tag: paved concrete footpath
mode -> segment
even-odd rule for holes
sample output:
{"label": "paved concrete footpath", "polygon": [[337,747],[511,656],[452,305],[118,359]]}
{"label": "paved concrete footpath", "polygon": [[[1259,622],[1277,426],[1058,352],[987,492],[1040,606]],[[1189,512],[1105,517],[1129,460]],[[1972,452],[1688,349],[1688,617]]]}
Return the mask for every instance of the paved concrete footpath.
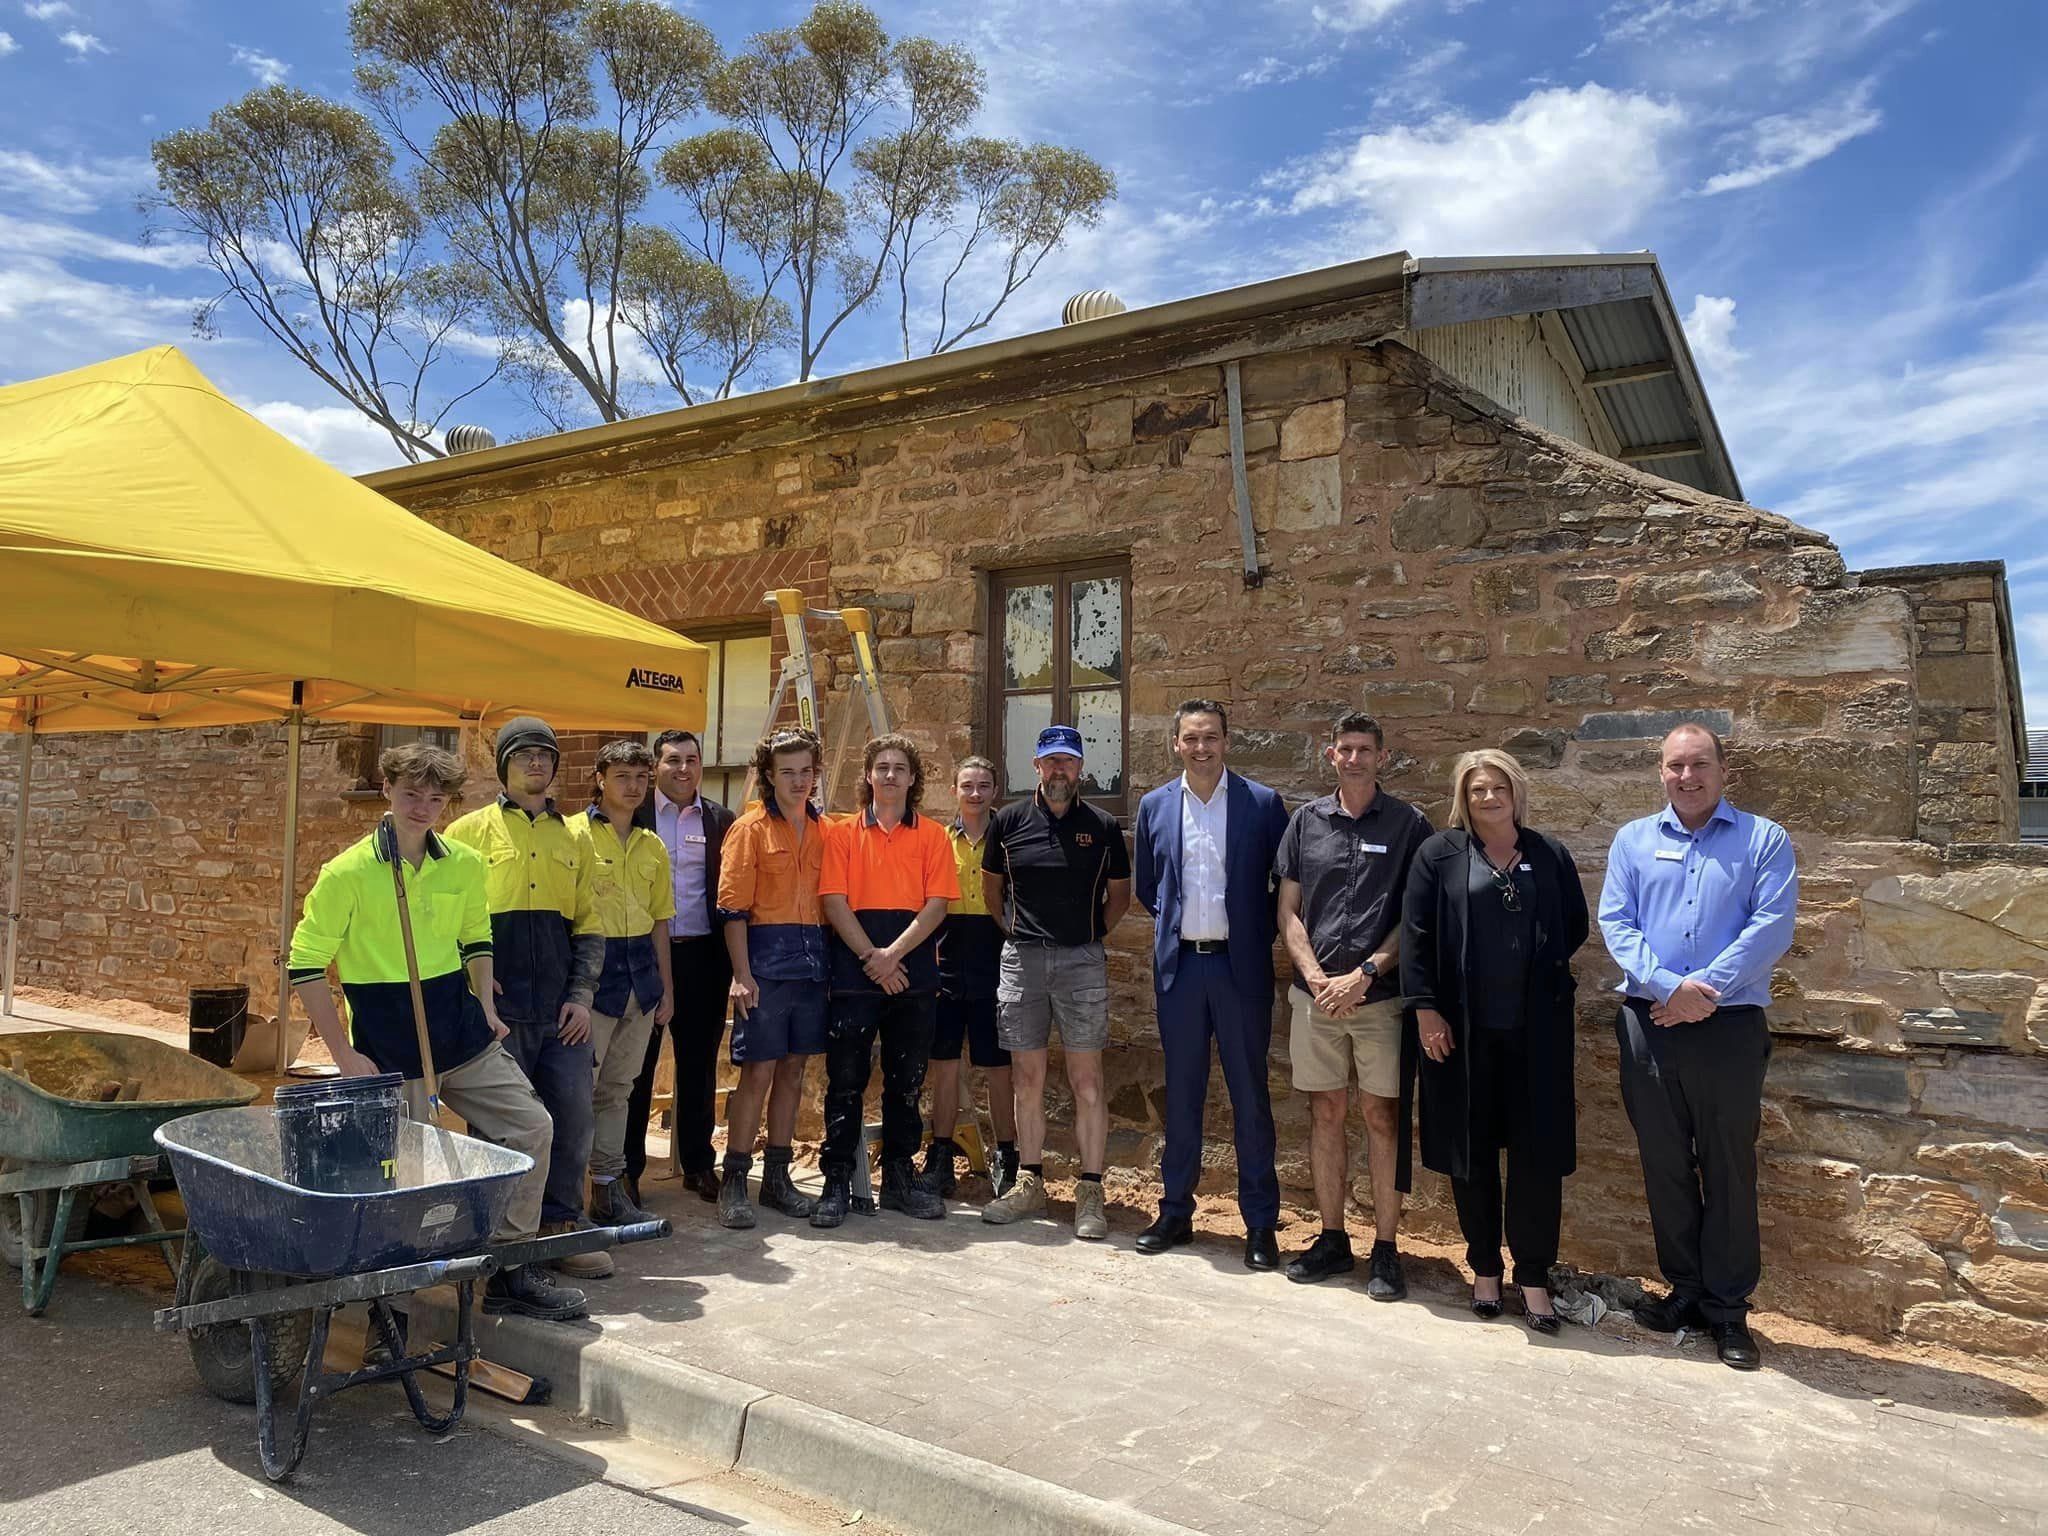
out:
{"label": "paved concrete footpath", "polygon": [[727,1232],[675,1184],[648,1184],[649,1201],[678,1225],[675,1241],[619,1251],[617,1277],[591,1284],[594,1320],[573,1326],[522,1324],[489,1334],[493,1357],[575,1378],[586,1407],[643,1438],[685,1446],[916,1530],[1158,1530],[1146,1516],[1216,1536],[1284,1536],[1361,1531],[1628,1533],[1670,1529],[1929,1536],[1952,1532],[2048,1532],[2048,1445],[2035,1400],[1962,1364],[1864,1360],[1849,1349],[1768,1341],[1766,1371],[1745,1375],[1720,1366],[1703,1339],[1680,1346],[1616,1322],[1543,1341],[1510,1315],[1489,1324],[1472,1318],[1448,1263],[1411,1264],[1412,1300],[1378,1305],[1352,1280],[1306,1288],[1240,1268],[1237,1245],[1212,1241],[1147,1259],[1130,1247],[1141,1214],[1123,1209],[1109,1244],[1079,1244],[1062,1221],[997,1230],[960,1204],[943,1224],[856,1215],[837,1233],[819,1233],[766,1212],[753,1232]]}

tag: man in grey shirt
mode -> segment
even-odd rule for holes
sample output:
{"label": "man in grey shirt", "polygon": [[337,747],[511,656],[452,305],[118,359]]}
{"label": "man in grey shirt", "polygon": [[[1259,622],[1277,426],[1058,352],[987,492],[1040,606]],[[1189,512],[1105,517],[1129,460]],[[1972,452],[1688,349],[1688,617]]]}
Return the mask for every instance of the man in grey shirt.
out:
{"label": "man in grey shirt", "polygon": [[1403,1008],[1396,964],[1403,892],[1414,853],[1434,829],[1420,811],[1379,788],[1378,775],[1387,758],[1382,729],[1372,715],[1350,711],[1334,724],[1325,756],[1338,778],[1338,789],[1295,812],[1276,856],[1280,933],[1295,967],[1290,1053],[1295,1088],[1310,1095],[1312,1115],[1311,1167],[1324,1231],[1284,1272],[1291,1281],[1310,1283],[1353,1270],[1354,1260],[1343,1220],[1348,1162],[1345,1126],[1352,1073],[1356,1069],[1368,1139],[1376,1235],[1369,1261],[1368,1296],[1391,1302],[1407,1292],[1396,1237],[1406,1171],[1400,1133]]}

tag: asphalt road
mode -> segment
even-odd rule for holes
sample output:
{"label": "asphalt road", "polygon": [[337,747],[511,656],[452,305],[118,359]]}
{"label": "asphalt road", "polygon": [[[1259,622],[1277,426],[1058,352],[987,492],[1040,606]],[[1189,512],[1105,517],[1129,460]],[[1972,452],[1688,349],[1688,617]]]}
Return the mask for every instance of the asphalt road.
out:
{"label": "asphalt road", "polygon": [[642,1492],[607,1481],[601,1458],[546,1450],[469,1423],[440,1441],[417,1428],[395,1383],[357,1389],[319,1406],[304,1463],[290,1483],[267,1483],[256,1453],[253,1410],[219,1402],[200,1388],[181,1337],[153,1333],[148,1313],[166,1298],[66,1273],[47,1316],[31,1320],[19,1308],[14,1271],[0,1267],[0,1530],[12,1536],[46,1533],[144,1533],[148,1536],[212,1536],[352,1532],[367,1536],[452,1536],[456,1533],[633,1536],[811,1536],[812,1521],[763,1516],[743,1498],[726,1501],[700,1483]]}

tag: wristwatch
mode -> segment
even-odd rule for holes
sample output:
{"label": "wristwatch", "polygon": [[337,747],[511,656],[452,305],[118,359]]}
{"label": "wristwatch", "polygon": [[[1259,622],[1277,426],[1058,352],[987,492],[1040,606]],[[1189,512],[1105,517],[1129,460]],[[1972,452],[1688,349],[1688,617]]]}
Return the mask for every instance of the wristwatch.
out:
{"label": "wristwatch", "polygon": [[1360,967],[1362,972],[1369,980],[1378,978],[1379,970],[1375,961],[1369,958]]}

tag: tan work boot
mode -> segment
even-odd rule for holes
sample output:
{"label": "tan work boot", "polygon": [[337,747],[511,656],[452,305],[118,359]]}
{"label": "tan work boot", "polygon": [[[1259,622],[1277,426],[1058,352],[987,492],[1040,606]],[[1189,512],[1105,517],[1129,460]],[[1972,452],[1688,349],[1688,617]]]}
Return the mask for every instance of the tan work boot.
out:
{"label": "tan work boot", "polygon": [[1103,1184],[1099,1181],[1081,1180],[1076,1182],[1074,1200],[1074,1230],[1077,1238],[1087,1240],[1100,1240],[1106,1238],[1109,1231],[1104,1208],[1105,1201]]}
{"label": "tan work boot", "polygon": [[[548,1267],[562,1274],[579,1279],[610,1278],[614,1273],[614,1263],[609,1253],[599,1250],[550,1261]],[[585,1229],[577,1223],[570,1221],[543,1224],[539,1236],[548,1237]]]}
{"label": "tan work boot", "polygon": [[1010,1224],[1029,1216],[1041,1215],[1047,1210],[1047,1197],[1042,1174],[1026,1169],[1021,1172],[1010,1192],[983,1207],[981,1219],[990,1224]]}

